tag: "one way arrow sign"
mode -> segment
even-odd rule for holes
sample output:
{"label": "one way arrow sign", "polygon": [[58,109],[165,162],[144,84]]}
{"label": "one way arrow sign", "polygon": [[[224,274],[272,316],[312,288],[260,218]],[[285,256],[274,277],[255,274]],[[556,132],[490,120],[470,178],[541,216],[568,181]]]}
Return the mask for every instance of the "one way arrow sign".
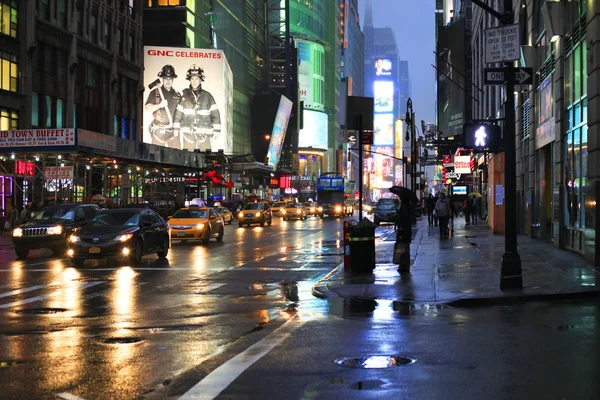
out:
{"label": "one way arrow sign", "polygon": [[[505,82],[504,72],[504,68],[484,68],[484,85],[503,85]],[[514,76],[515,84],[520,85],[531,85],[533,82],[533,68],[514,68]]]}

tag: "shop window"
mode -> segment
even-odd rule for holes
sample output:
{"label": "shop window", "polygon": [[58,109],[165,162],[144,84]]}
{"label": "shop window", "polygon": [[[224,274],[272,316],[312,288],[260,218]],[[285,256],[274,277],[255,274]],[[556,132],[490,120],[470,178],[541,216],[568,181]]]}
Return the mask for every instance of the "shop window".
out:
{"label": "shop window", "polygon": [[13,92],[17,92],[18,70],[17,57],[3,51],[0,55],[0,89]]}
{"label": "shop window", "polygon": [[6,109],[0,109],[0,130],[14,130],[18,129],[18,115],[17,111]]}
{"label": "shop window", "polygon": [[2,0],[0,3],[0,33],[6,35],[16,38],[17,36],[18,14],[18,10],[17,6],[18,2],[14,0]]}

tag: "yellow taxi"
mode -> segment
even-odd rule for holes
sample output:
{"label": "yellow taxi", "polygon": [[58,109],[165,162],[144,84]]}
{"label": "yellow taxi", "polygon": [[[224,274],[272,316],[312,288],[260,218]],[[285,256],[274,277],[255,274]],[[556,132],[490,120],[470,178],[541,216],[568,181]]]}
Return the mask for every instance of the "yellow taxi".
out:
{"label": "yellow taxi", "polygon": [[316,202],[306,202],[305,201],[304,206],[307,212],[307,215],[314,216],[316,216],[318,213],[318,206]]}
{"label": "yellow taxi", "polygon": [[234,218],[232,213],[228,208],[224,207],[214,207],[215,211],[223,218],[224,222],[231,225],[233,221]]}
{"label": "yellow taxi", "polygon": [[285,210],[286,206],[291,202],[288,201],[278,201],[274,203],[273,204],[271,208],[272,214],[274,216],[282,216],[285,214]]}
{"label": "yellow taxi", "polygon": [[250,226],[252,224],[260,224],[260,226],[264,226],[265,224],[272,225],[272,213],[268,203],[263,201],[264,202],[252,202],[246,203],[241,211],[238,215],[238,226],[241,227],[244,225]]}
{"label": "yellow taxi", "polygon": [[187,208],[181,208],[172,216],[167,218],[171,233],[171,239],[184,241],[191,240],[201,241],[206,244],[211,238],[215,238],[219,242],[223,240],[224,232],[224,220],[212,207],[197,207],[191,206]]}

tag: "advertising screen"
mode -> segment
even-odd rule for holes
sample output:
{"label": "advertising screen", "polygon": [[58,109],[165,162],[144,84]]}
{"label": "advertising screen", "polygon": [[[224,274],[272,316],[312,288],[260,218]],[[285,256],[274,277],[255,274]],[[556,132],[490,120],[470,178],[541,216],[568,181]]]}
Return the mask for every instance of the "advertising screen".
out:
{"label": "advertising screen", "polygon": [[320,74],[325,70],[324,62],[325,58],[324,55],[325,51],[323,46],[317,43],[309,41],[296,39],[295,41],[298,52],[298,80],[300,101],[304,101],[304,105],[305,109],[318,110],[322,111],[325,105],[320,101],[325,97],[323,92],[324,88],[324,76]]}
{"label": "advertising screen", "polygon": [[267,155],[269,164],[272,165],[274,170],[276,170],[280,158],[283,141],[284,141],[291,112],[293,104],[291,101],[284,96],[282,96],[276,114]]}
{"label": "advertising screen", "polygon": [[222,50],[157,47],[145,46],[144,51],[144,85],[143,142],[172,148],[203,151],[209,149],[215,152],[222,148],[225,153],[232,153],[233,84],[232,73]]}
{"label": "advertising screen", "polygon": [[437,100],[439,120],[439,130],[443,137],[453,136],[462,134],[464,121],[465,98],[465,79],[464,74],[465,68],[465,19],[461,19],[446,27],[442,27],[437,44]]}
{"label": "advertising screen", "polygon": [[391,59],[383,58],[378,58],[375,62],[375,72],[376,76],[391,76],[392,74],[392,61]]}
{"label": "advertising screen", "polygon": [[394,83],[391,81],[374,81],[374,113],[390,113],[394,111]]}
{"label": "advertising screen", "polygon": [[452,189],[452,194],[455,195],[466,195],[467,193],[467,187],[465,186],[453,186]]}
{"label": "advertising screen", "polygon": [[328,150],[328,123],[327,114],[321,112],[308,110],[303,111],[304,126],[299,133],[299,137],[298,148],[307,148],[311,147],[315,149]]}
{"label": "advertising screen", "polygon": [[374,140],[373,144],[376,146],[392,146],[394,143],[394,132],[393,128],[394,124],[394,118],[392,113],[387,114],[374,114]]}
{"label": "advertising screen", "polygon": [[375,166],[375,173],[378,177],[387,178],[392,178],[394,175],[394,164],[393,160],[390,156],[394,157],[394,148],[387,146],[383,146],[379,147],[372,147],[372,151],[374,152]]}

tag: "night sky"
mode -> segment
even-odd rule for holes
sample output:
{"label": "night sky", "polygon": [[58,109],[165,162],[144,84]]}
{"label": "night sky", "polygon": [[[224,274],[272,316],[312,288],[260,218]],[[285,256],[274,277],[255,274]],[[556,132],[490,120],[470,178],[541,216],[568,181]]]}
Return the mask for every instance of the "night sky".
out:
{"label": "night sky", "polygon": [[[394,29],[400,53],[400,59],[409,61],[409,75],[413,108],[416,114],[417,121],[424,120],[429,123],[435,123],[435,71],[431,64],[435,64],[435,56],[433,52],[435,48],[435,0],[372,0],[373,6],[373,24],[375,28],[388,26]],[[364,27],[365,7],[368,0],[359,0],[359,5],[361,12],[361,28]]]}

